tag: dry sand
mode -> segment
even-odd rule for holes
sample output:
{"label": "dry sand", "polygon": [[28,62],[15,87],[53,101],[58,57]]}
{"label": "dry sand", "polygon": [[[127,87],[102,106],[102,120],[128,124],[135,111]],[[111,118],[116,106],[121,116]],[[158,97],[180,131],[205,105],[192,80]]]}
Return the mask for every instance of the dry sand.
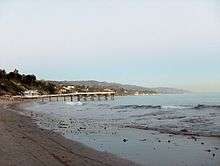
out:
{"label": "dry sand", "polygon": [[0,101],[0,165],[3,166],[21,165],[22,166],[38,166],[42,165],[63,166],[63,165],[67,166],[71,165],[72,166],[100,166],[114,166],[137,165],[133,163],[124,159],[121,159],[111,154],[107,153],[99,152],[81,144],[67,139],[56,133],[46,130],[38,128],[29,117],[23,116],[17,113],[16,110],[17,108],[15,102],[6,102]]}

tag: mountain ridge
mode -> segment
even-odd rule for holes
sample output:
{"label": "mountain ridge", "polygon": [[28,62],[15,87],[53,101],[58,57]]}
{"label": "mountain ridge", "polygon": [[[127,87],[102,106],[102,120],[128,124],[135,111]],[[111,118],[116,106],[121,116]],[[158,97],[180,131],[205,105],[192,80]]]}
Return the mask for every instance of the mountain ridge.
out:
{"label": "mountain ridge", "polygon": [[126,90],[133,91],[148,91],[163,94],[178,94],[189,93],[190,91],[185,90],[177,88],[167,87],[146,87],[135,85],[125,84],[113,82],[102,81],[92,80],[84,80],[70,81],[64,80],[66,81],[49,81],[56,84],[68,86],[69,85],[76,85],[85,86],[94,87],[111,88],[122,88]]}

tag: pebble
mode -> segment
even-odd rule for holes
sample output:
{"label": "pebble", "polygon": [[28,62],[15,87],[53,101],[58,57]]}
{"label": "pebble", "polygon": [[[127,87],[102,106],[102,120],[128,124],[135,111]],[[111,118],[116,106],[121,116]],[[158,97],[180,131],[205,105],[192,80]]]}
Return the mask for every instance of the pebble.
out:
{"label": "pebble", "polygon": [[123,142],[127,142],[129,140],[124,138],[123,141]]}
{"label": "pebble", "polygon": [[183,132],[188,132],[188,130],[186,129],[183,129],[179,131]]}
{"label": "pebble", "polygon": [[211,151],[209,148],[208,150],[204,150],[210,153]]}
{"label": "pebble", "polygon": [[197,138],[194,136],[190,137],[195,140],[193,141],[197,141]]}

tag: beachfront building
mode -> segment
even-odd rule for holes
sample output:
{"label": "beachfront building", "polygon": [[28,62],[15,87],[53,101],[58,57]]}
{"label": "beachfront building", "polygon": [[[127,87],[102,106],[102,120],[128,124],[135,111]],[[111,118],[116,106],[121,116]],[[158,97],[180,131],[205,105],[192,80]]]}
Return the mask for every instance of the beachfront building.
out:
{"label": "beachfront building", "polygon": [[105,89],[102,91],[109,92],[115,92],[111,89],[105,88],[107,89]]}
{"label": "beachfront building", "polygon": [[67,85],[69,86],[63,86],[59,89],[58,93],[61,94],[74,92],[75,90],[75,86],[71,85]]}
{"label": "beachfront building", "polygon": [[70,90],[74,90],[75,88],[75,86],[71,85],[67,86],[64,86],[63,88],[70,91]]}
{"label": "beachfront building", "polygon": [[38,96],[39,94],[38,90],[28,90],[24,92],[24,96]]}
{"label": "beachfront building", "polygon": [[135,92],[134,94],[135,96],[139,96],[139,92]]}

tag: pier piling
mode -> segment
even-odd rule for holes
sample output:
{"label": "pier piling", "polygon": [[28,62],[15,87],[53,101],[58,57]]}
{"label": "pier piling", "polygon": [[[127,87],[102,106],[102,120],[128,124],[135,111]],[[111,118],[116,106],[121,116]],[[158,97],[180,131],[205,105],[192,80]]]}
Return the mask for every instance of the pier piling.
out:
{"label": "pier piling", "polygon": [[79,103],[80,99],[80,95],[77,95],[77,100]]}

